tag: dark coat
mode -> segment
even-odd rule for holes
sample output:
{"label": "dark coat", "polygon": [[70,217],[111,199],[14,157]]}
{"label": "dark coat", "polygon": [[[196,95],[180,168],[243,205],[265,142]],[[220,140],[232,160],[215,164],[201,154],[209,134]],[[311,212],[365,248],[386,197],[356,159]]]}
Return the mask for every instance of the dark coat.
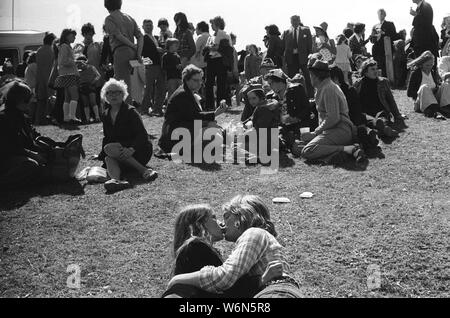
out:
{"label": "dark coat", "polygon": [[200,120],[204,122],[211,122],[215,120],[215,112],[203,112],[197,102],[193,94],[186,85],[182,85],[177,89],[169,100],[161,135],[159,142],[159,146],[165,153],[171,153],[173,148],[178,142],[170,139],[174,130],[178,128],[187,128],[191,133],[192,137],[194,134],[194,120]]}
{"label": "dark coat", "polygon": [[[307,65],[309,55],[312,54],[312,36],[311,32],[309,28],[304,26],[299,26],[298,43],[298,57],[300,65]],[[284,43],[284,56],[287,64],[295,64],[295,57],[293,53],[295,41],[294,36],[294,29],[291,27],[290,29],[285,31],[282,36],[282,39]]]}
{"label": "dark coat", "polygon": [[[379,76],[377,87],[378,87],[377,91],[379,99],[384,109],[387,113],[391,114],[396,118],[402,118],[398,108],[397,104],[390,88],[389,81],[385,78]],[[359,96],[360,96],[362,85],[364,78],[360,78],[355,82],[354,86]]]}
{"label": "dark coat", "polygon": [[[288,84],[287,92],[286,93],[287,113],[292,117],[297,118],[303,123],[309,122],[311,118],[311,106],[307,95],[304,87],[300,84]],[[275,93],[267,95],[269,99],[279,100]]]}
{"label": "dark coat", "polygon": [[143,123],[142,118],[133,106],[123,103],[116,118],[115,124],[113,125],[110,114],[110,108],[106,109],[102,117],[104,138],[102,144],[102,151],[99,159],[104,160],[106,156],[103,149],[107,144],[114,143],[119,143],[124,147],[131,147],[135,149],[135,153],[133,157],[142,164],[146,165],[151,158],[153,151],[153,147]]}
{"label": "dark coat", "polygon": [[[422,82],[422,71],[419,67],[412,72],[408,85],[407,92],[407,96],[412,98],[415,100],[417,99],[419,90]],[[432,75],[436,85],[437,87],[439,83],[437,75],[435,71],[432,71]]]}
{"label": "dark coat", "polygon": [[418,56],[425,51],[429,50],[436,56],[438,55],[439,37],[433,24],[433,19],[434,13],[431,5],[424,0],[421,5],[417,9],[417,15],[414,17],[413,24],[414,29],[412,37],[412,41],[416,56]]}
{"label": "dark coat", "polygon": [[[385,49],[384,38],[388,36],[391,40],[392,52],[394,52],[393,47],[393,42],[397,40],[398,39],[398,35],[396,29],[396,28],[393,22],[386,21],[382,24],[381,28],[381,32],[382,30],[385,34],[381,36],[379,40],[375,37],[371,37],[371,41],[373,44],[372,51],[372,55],[375,56],[380,57],[384,57],[385,55]],[[373,32],[379,27],[379,23],[373,27]]]}
{"label": "dark coat", "polygon": [[365,46],[367,42],[367,40],[362,40],[364,39],[358,40],[358,39],[355,33],[350,37],[349,42],[349,46],[352,52],[354,58],[357,55],[366,55],[367,53]]}
{"label": "dark coat", "polygon": [[360,99],[358,93],[354,87],[350,87],[346,84],[342,84],[344,85],[340,85],[340,87],[344,94],[346,98],[348,104],[349,110],[349,115],[351,120],[355,126],[360,126],[365,124],[366,120],[365,121],[365,116],[363,115],[362,110]]}
{"label": "dark coat", "polygon": [[282,68],[283,66],[284,44],[284,43],[279,36],[271,35],[268,39],[268,49],[265,58],[270,58],[275,64],[278,68]]}
{"label": "dark coat", "polygon": [[0,149],[2,149],[2,155],[0,158],[0,162],[1,162],[15,156],[26,156],[29,151],[38,151],[38,147],[34,143],[35,139],[40,136],[32,126],[30,120],[23,113],[16,109],[12,109],[9,111],[4,111],[0,112]]}

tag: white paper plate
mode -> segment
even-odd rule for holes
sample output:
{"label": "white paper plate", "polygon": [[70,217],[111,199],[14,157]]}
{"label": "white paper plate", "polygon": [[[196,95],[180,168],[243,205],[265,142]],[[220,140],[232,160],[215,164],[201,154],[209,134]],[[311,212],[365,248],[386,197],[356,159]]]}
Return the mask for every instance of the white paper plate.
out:
{"label": "white paper plate", "polygon": [[303,193],[299,196],[303,199],[309,199],[314,197],[314,194],[310,192],[305,192]]}
{"label": "white paper plate", "polygon": [[273,203],[280,204],[285,204],[292,203],[290,202],[292,201],[287,198],[274,198],[273,201]]}

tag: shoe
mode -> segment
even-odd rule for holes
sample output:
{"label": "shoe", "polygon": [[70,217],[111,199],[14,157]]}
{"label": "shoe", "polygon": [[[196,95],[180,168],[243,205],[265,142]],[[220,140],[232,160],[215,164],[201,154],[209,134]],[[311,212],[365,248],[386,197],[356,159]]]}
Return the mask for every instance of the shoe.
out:
{"label": "shoe", "polygon": [[392,127],[385,126],[385,127],[382,131],[383,135],[390,138],[395,138],[399,137],[399,132],[391,128]]}
{"label": "shoe", "polygon": [[359,145],[355,145],[355,149],[353,150],[352,154],[358,164],[361,164],[367,161],[367,157],[365,153],[361,148]]}
{"label": "shoe", "polygon": [[127,189],[131,188],[131,186],[129,182],[125,181],[121,181],[113,179],[112,179],[108,181],[107,181],[104,186],[107,192],[110,193],[114,193]]}
{"label": "shoe", "polygon": [[155,171],[151,169],[148,169],[143,175],[143,179],[148,182],[151,182],[157,179],[158,177],[158,173]]}
{"label": "shoe", "polygon": [[439,113],[436,113],[435,115],[435,119],[439,120],[443,120],[444,121],[448,119],[443,115]]}
{"label": "shoe", "polygon": [[377,146],[379,145],[379,141],[377,133],[375,130],[369,130],[368,135],[367,133],[368,138],[368,142],[370,145],[371,146]]}
{"label": "shoe", "polygon": [[82,121],[76,118],[75,119],[71,119],[69,122],[69,124],[74,125],[81,125],[82,123]]}

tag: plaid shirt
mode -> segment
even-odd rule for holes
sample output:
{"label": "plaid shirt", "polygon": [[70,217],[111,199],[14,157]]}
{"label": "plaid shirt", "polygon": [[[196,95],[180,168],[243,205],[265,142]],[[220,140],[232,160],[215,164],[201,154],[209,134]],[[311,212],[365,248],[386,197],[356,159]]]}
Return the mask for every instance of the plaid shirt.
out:
{"label": "plaid shirt", "polygon": [[261,276],[265,271],[269,263],[276,260],[282,261],[284,266],[284,271],[288,270],[287,264],[284,259],[282,247],[278,242],[275,237],[265,230],[258,228],[252,228],[244,232],[238,240],[235,248],[223,265],[219,267],[208,266],[203,268],[200,272],[200,285],[201,289],[214,293],[220,293],[232,287],[236,282],[240,278],[247,273],[251,276]]}

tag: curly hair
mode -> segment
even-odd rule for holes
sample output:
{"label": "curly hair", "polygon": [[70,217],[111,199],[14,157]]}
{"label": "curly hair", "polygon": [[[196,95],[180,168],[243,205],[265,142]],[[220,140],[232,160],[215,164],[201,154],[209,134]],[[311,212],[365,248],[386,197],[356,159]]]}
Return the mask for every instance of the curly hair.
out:
{"label": "curly hair", "polygon": [[83,25],[81,29],[82,36],[86,36],[87,34],[92,33],[94,35],[96,35],[94,26],[90,23],[87,23]]}
{"label": "curly hair", "polygon": [[104,84],[104,85],[101,90],[101,99],[106,102],[106,96],[111,87],[115,87],[123,92],[123,100],[124,102],[127,98],[129,94],[128,92],[128,88],[127,84],[123,81],[119,81],[113,78]]}
{"label": "curly hair", "polygon": [[222,30],[224,30],[226,25],[224,20],[221,16],[217,16],[210,20],[210,23],[214,25],[219,29]]}
{"label": "curly hair", "polygon": [[186,66],[182,72],[182,77],[183,83],[185,83],[190,80],[193,76],[199,74],[203,77],[203,70],[192,64]]}
{"label": "curly hair", "polygon": [[59,41],[59,45],[65,44],[69,44],[67,38],[70,34],[73,34],[75,37],[77,34],[77,32],[75,30],[71,29],[64,29],[61,34]]}

